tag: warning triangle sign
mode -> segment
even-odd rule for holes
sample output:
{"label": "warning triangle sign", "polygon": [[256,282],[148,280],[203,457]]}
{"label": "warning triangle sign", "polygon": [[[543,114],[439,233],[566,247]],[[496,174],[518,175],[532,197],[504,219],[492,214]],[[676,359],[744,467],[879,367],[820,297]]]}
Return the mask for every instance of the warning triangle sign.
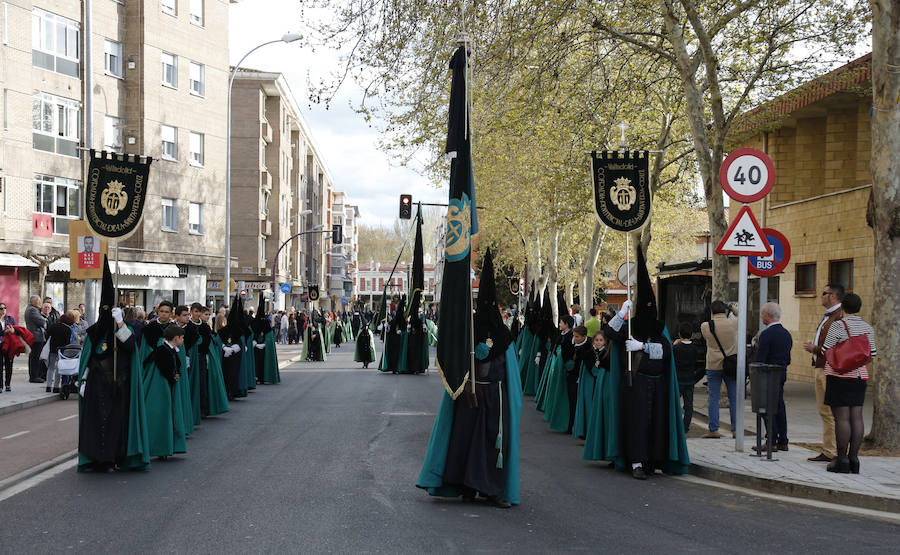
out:
{"label": "warning triangle sign", "polygon": [[721,255],[740,256],[768,256],[772,254],[772,249],[765,236],[753,213],[748,205],[743,205],[740,210],[717,246],[716,253]]}

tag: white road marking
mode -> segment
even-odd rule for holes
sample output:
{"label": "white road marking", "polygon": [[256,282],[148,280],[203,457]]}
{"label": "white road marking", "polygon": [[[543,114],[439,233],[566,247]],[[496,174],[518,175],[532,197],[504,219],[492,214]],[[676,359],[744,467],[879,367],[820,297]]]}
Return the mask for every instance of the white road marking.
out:
{"label": "white road marking", "polygon": [[77,413],[72,415],[58,419],[57,421],[61,422],[75,418],[79,415]]}
{"label": "white road marking", "polygon": [[15,495],[31,488],[63,472],[75,468],[77,460],[74,456],[72,459],[64,463],[52,467],[18,484],[0,492],[0,502],[1,502]]}
{"label": "white road marking", "polygon": [[30,431],[26,430],[25,431],[21,431],[10,435],[5,436],[1,438],[0,439],[1,440],[11,439],[17,437],[30,433]]}

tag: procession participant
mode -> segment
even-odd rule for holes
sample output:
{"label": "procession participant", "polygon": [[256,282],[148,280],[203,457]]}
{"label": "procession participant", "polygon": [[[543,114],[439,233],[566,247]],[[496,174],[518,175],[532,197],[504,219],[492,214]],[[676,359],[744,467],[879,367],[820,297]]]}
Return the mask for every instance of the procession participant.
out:
{"label": "procession participant", "polygon": [[405,344],[407,340],[407,322],[404,314],[406,303],[406,296],[402,295],[393,318],[390,323],[386,336],[382,358],[378,369],[383,372],[401,373],[405,373],[406,369],[406,363],[405,356],[401,356],[405,351]]}
{"label": "procession participant", "polygon": [[211,325],[210,308],[201,305],[200,309],[201,313],[199,331],[201,338],[201,342],[199,346],[201,370],[201,404],[203,417],[215,416],[229,411],[227,395],[222,368],[222,347],[221,340],[217,333],[213,333]]}
{"label": "procession participant", "polygon": [[[609,351],[607,347],[607,341],[603,331],[597,331],[590,341],[590,347],[578,351],[576,357],[581,361],[581,369],[578,382],[575,422],[573,428],[573,435],[577,438],[585,438],[585,453],[588,453],[589,442],[592,456],[598,435],[604,432],[592,433],[592,426],[603,426],[604,420],[601,415],[599,422],[595,422],[595,410],[601,411],[605,409],[603,396],[608,388],[605,382],[608,378],[609,372]],[[614,394],[618,394],[618,384],[613,388]],[[596,402],[594,396],[600,396]]]}
{"label": "procession participant", "polygon": [[150,468],[150,449],[141,375],[141,366],[133,330],[125,324],[121,309],[114,307],[115,290],[107,261],[105,256],[101,288],[100,308],[96,322],[88,328],[82,349],[79,371],[80,392],[79,397],[78,470],[111,471],[115,466],[124,471]]}
{"label": "procession participant", "polygon": [[235,354],[239,356],[240,360],[240,366],[238,386],[238,397],[247,397],[249,390],[256,388],[255,356],[253,352],[252,341],[253,331],[250,325],[252,320],[244,309],[243,304],[243,299],[238,299],[239,310],[238,314],[240,318],[238,322],[241,332],[240,343],[241,347],[241,351]]}
{"label": "procession participant", "polygon": [[[154,426],[153,415],[161,410],[171,412],[175,421],[173,425],[175,430],[174,448],[177,450],[182,448],[188,428],[193,429],[192,410],[185,411],[191,407],[185,380],[175,385],[174,390],[176,396],[172,398],[168,387],[162,387],[160,379],[153,379],[157,373],[151,369],[147,359],[154,350],[163,343],[165,331],[170,327],[180,327],[174,319],[175,306],[170,301],[162,300],[156,307],[157,319],[145,326],[140,349],[140,359],[143,369],[142,375],[149,430],[151,435],[151,443],[158,447],[167,443],[158,426]],[[181,362],[182,368],[185,363],[183,357]],[[172,410],[167,409],[171,404]]]}
{"label": "procession participant", "polygon": [[538,356],[540,345],[537,323],[540,310],[540,296],[536,294],[534,281],[532,284],[531,296],[525,312],[525,327],[520,335],[521,341],[519,345],[519,362],[524,395],[535,396],[539,381]]}
{"label": "procession participant", "polygon": [[538,341],[538,348],[536,353],[537,386],[535,392],[535,400],[542,408],[546,392],[547,380],[549,375],[548,368],[553,348],[558,338],[558,324],[554,324],[552,317],[552,309],[549,291],[545,289],[536,322]]}
{"label": "procession participant", "polygon": [[357,305],[350,319],[351,329],[353,337],[358,337],[359,332],[363,324],[362,316]]}
{"label": "procession participant", "polygon": [[570,435],[573,431],[576,415],[579,385],[583,361],[587,359],[591,352],[591,343],[587,336],[587,329],[582,325],[577,325],[572,332],[572,342],[574,347],[572,357],[573,364],[566,374],[566,382],[568,398],[569,420],[567,431]]}
{"label": "procession participant", "polygon": [[492,256],[489,249],[484,258],[474,318],[474,340],[476,344],[475,394],[468,383],[463,394],[455,402],[445,391],[436,417],[424,463],[416,485],[432,495],[444,497],[461,497],[472,501],[478,493],[494,506],[504,508],[519,504],[519,422],[522,404],[521,387],[515,353],[508,330],[502,322],[497,304]]}
{"label": "procession participant", "polygon": [[312,318],[306,329],[301,356],[304,361],[326,361],[326,351],[324,343],[324,337],[319,324]]}
{"label": "procession participant", "polygon": [[564,432],[569,430],[570,410],[568,390],[568,375],[574,367],[575,363],[574,359],[575,347],[572,329],[575,321],[571,315],[565,314],[560,318],[559,329],[560,333],[546,370],[548,374],[546,393],[543,405],[538,410],[544,409],[544,419],[549,425],[551,430]]}
{"label": "procession participant", "polygon": [[343,326],[341,320],[338,318],[333,318],[332,322],[334,326],[333,338],[333,342],[336,347],[340,347],[343,341],[344,337]]}
{"label": "procession participant", "polygon": [[175,324],[165,328],[160,344],[152,350],[145,360],[145,387],[148,399],[147,408],[147,418],[149,434],[150,455],[165,459],[173,454],[186,452],[186,434],[183,426],[184,418],[181,412],[180,391],[177,385],[183,381],[182,371],[183,357],[181,353],[185,334],[185,330]]}
{"label": "procession participant", "polygon": [[191,315],[190,307],[184,305],[176,306],[175,315],[176,322],[185,332],[185,338],[182,347],[179,352],[182,357],[182,371],[184,382],[181,388],[182,392],[185,414],[187,415],[186,432],[191,435],[195,426],[201,424],[200,387],[198,364],[198,343],[200,339],[199,330],[196,326],[190,325]]}
{"label": "procession participant", "polygon": [[354,361],[363,363],[363,368],[368,368],[368,365],[376,359],[374,336],[371,330],[364,320],[361,320],[359,332],[356,337],[356,345],[354,353]]}
{"label": "procession participant", "polygon": [[241,369],[241,358],[243,330],[240,324],[243,310],[236,310],[240,301],[238,292],[236,294],[232,309],[228,313],[225,325],[218,330],[217,334],[222,352],[221,362],[224,382],[228,401],[232,401],[239,395],[239,376]]}
{"label": "procession participant", "polygon": [[678,384],[671,352],[671,343],[664,325],[657,317],[657,307],[642,249],[637,245],[637,287],[634,317],[631,324],[631,337],[625,319],[631,304],[629,300],[610,322],[612,344],[612,367],[628,373],[627,356],[632,356],[631,384],[626,377],[621,393],[620,448],[615,463],[620,470],[630,469],[634,478],[644,480],[658,468],[668,473],[681,474],[686,472],[689,464],[678,392]]}
{"label": "procession participant", "polygon": [[280,376],[278,366],[274,332],[265,316],[264,307],[265,301],[261,294],[257,316],[251,324],[254,334],[252,341],[255,364],[257,384],[267,383],[274,384],[280,383]]}

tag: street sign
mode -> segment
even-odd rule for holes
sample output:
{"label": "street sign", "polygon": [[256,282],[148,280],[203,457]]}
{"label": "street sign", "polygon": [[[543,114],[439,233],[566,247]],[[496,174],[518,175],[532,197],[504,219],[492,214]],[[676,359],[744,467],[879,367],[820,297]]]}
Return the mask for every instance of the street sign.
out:
{"label": "street sign", "polygon": [[281,292],[285,294],[287,294],[291,293],[292,287],[291,289],[291,285],[287,283],[283,283],[280,288]]}
{"label": "street sign", "polygon": [[741,206],[738,213],[716,248],[716,253],[722,255],[740,256],[744,257],[753,255],[762,256],[768,256],[772,254],[772,248],[766,240],[762,230],[749,206]]}
{"label": "street sign", "polygon": [[637,268],[634,262],[627,262],[619,266],[617,273],[617,280],[624,285],[629,286],[633,285],[635,283],[637,276]]}
{"label": "street sign", "polygon": [[786,267],[789,262],[791,252],[789,243],[786,237],[775,229],[767,228],[763,228],[763,232],[767,241],[772,247],[772,254],[768,256],[750,256],[748,269],[751,273],[760,277],[772,277],[782,272]]}
{"label": "street sign", "polygon": [[749,148],[740,148],[731,153],[721,165],[719,176],[720,182],[725,192],[730,198],[743,203],[750,203],[760,200],[769,193],[775,182],[775,170],[774,165],[770,157],[760,150]]}

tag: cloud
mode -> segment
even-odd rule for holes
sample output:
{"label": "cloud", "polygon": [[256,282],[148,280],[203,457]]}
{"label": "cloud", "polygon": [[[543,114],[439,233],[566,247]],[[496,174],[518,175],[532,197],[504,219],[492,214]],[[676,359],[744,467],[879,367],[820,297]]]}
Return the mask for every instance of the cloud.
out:
{"label": "cloud", "polygon": [[[243,62],[243,67],[283,73],[338,189],[344,191],[360,209],[362,222],[371,225],[389,225],[397,218],[400,194],[412,194],[415,201],[432,202],[446,202],[446,186],[443,192],[414,169],[391,163],[390,155],[378,149],[380,120],[370,124],[348,106],[348,101],[359,98],[361,91],[352,81],[347,81],[327,111],[323,105],[309,104],[306,80],[308,76],[315,82],[328,77],[340,67],[335,54],[318,48],[314,54],[301,40],[290,44],[272,44],[259,49]],[[300,3],[295,0],[246,0],[229,6],[229,42],[231,63],[235,64],[250,50],[261,43],[279,38],[283,33],[297,31],[300,27]]]}

